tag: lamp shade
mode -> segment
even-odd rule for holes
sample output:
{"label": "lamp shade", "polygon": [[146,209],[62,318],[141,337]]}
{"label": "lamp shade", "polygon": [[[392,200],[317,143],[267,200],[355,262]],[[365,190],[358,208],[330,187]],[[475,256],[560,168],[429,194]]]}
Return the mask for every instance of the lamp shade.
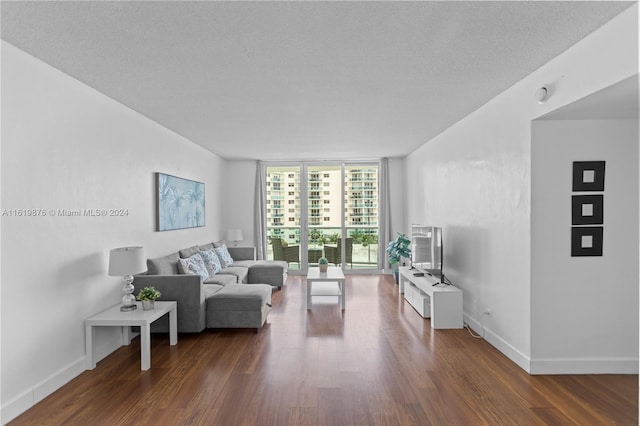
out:
{"label": "lamp shade", "polygon": [[113,276],[119,276],[132,275],[146,271],[147,268],[144,256],[144,252],[142,247],[123,247],[114,249],[110,251],[108,275]]}
{"label": "lamp shade", "polygon": [[239,241],[243,240],[243,234],[241,229],[229,229],[227,233],[227,239],[231,241]]}

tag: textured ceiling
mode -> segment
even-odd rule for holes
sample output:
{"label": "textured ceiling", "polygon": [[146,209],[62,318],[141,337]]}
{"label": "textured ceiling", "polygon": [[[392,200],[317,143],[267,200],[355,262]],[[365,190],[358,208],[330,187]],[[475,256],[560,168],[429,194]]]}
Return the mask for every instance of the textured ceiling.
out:
{"label": "textured ceiling", "polygon": [[123,2],[83,1],[15,2],[1,1],[1,38],[224,158],[265,159],[338,158],[342,159],[405,156],[629,7],[631,2],[365,2],[263,2],[151,1]]}

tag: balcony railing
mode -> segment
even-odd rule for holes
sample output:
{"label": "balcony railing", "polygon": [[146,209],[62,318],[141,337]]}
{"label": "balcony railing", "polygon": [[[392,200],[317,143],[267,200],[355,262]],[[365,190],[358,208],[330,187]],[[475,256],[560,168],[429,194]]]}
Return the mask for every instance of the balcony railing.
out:
{"label": "balcony railing", "polygon": [[[345,265],[345,269],[376,269],[378,253],[380,246],[378,240],[378,230],[377,226],[360,225],[346,227],[347,237],[353,238],[352,253],[352,262]],[[335,245],[340,237],[341,228],[331,227],[313,226],[311,219],[308,230],[308,248],[307,259],[310,265],[316,264],[319,251],[323,254],[324,245]],[[269,240],[273,237],[280,238],[290,246],[300,246],[300,227],[270,226],[266,229],[269,237],[267,248],[267,259],[273,259],[273,250]],[[293,270],[301,269],[301,265],[290,261],[289,268]]]}
{"label": "balcony railing", "polygon": [[377,203],[350,202],[349,204],[348,202],[348,207],[353,208],[365,208],[363,209],[372,208],[378,208]]}

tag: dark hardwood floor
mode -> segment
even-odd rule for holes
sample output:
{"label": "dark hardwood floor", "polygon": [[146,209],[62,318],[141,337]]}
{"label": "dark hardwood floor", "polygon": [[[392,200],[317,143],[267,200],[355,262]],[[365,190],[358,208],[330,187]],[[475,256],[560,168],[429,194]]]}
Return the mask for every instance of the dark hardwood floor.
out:
{"label": "dark hardwood floor", "polygon": [[341,314],[335,297],[307,312],[305,306],[304,277],[289,277],[286,287],[273,293],[273,309],[265,326],[257,335],[254,330],[208,330],[199,334],[179,334],[178,346],[169,346],[167,334],[152,336],[151,370],[140,372],[139,338],[99,362],[95,370],[87,371],[16,419],[14,425],[427,425],[563,425],[638,424],[638,375],[596,375],[530,376],[485,341],[472,338],[466,330],[431,330],[429,320],[422,319],[407,303],[398,301],[397,287],[390,276],[348,276],[346,310]]}

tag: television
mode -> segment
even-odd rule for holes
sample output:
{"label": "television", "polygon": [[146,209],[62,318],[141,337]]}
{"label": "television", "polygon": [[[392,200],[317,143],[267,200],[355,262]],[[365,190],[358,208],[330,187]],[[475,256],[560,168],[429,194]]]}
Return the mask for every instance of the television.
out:
{"label": "television", "polygon": [[411,267],[417,270],[421,273],[432,276],[439,281],[433,285],[442,284],[447,284],[443,270],[443,251],[442,228],[438,227],[418,225],[414,224],[411,229]]}

